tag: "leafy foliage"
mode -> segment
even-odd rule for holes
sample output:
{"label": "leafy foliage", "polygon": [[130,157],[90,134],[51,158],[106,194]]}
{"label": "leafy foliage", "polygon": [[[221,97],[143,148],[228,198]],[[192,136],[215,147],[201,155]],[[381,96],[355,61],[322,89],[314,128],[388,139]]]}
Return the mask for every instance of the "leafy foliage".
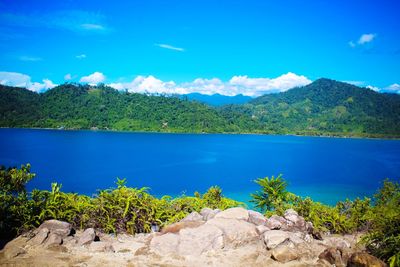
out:
{"label": "leafy foliage", "polygon": [[30,193],[25,192],[25,183],[34,177],[30,172],[30,166],[28,164],[19,168],[0,168],[0,184],[2,185],[0,193],[0,237],[10,237],[39,225],[44,221],[50,219],[56,219],[69,222],[78,228],[93,227],[104,231],[117,233],[122,232],[134,233],[151,231],[151,223],[156,223],[161,226],[178,221],[193,211],[199,211],[205,207],[224,209],[241,205],[242,203],[223,197],[221,188],[215,186],[210,188],[202,197],[199,193],[196,197],[184,196],[173,198],[167,196],[157,198],[148,193],[148,188],[130,188],[126,186],[126,179],[116,179],[117,188],[102,190],[94,197],[62,192],[60,184],[55,183],[51,184],[51,191],[41,190],[34,190]]}
{"label": "leafy foliage", "polygon": [[392,266],[400,266],[400,184],[385,179],[383,186],[375,195],[373,201],[369,198],[350,200],[339,202],[334,206],[330,206],[317,202],[312,201],[309,197],[303,198],[290,193],[286,190],[287,182],[280,176],[270,178],[266,177],[255,180],[256,183],[261,186],[261,190],[254,194],[252,194],[253,200],[257,207],[269,214],[276,213],[281,215],[284,210],[290,208],[294,208],[307,221],[311,221],[315,229],[320,231],[343,234],[361,231],[366,233],[363,237],[363,241],[370,252],[376,256],[386,261]]}
{"label": "leafy foliage", "polygon": [[256,179],[255,182],[261,187],[261,191],[256,192],[255,194],[251,194],[252,198],[251,202],[255,203],[256,208],[269,212],[273,211],[281,215],[290,205],[293,200],[293,194],[286,190],[287,182],[283,179],[281,174],[276,177],[272,176],[271,178],[268,177]]}
{"label": "leafy foliage", "polygon": [[391,182],[389,180],[385,180],[383,186],[375,196],[376,201],[376,205],[369,217],[370,219],[370,228],[368,234],[364,236],[364,241],[366,244],[368,249],[375,255],[389,262],[391,266],[400,266],[400,184]]}
{"label": "leafy foliage", "polygon": [[319,79],[311,84],[282,93],[265,95],[255,99],[249,103],[214,107],[209,106],[177,96],[159,96],[122,92],[103,85],[94,86],[75,84],[64,84],[40,94],[25,89],[0,85],[0,127],[36,127],[78,129],[97,129],[135,131],[179,132],[233,132],[314,135],[334,135],[384,137],[400,137],[400,95],[377,93],[368,89],[326,79]]}

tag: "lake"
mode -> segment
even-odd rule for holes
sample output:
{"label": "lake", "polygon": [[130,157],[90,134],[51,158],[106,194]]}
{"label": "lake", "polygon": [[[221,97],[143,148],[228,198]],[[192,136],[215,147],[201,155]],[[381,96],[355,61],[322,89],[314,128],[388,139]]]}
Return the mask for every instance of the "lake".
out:
{"label": "lake", "polygon": [[50,190],[52,182],[62,183],[62,191],[75,192],[90,195],[95,194],[97,189],[104,189],[115,186],[116,177],[127,178],[128,186],[137,187],[151,187],[150,193],[160,196],[165,195],[176,196],[182,194],[192,195],[194,191],[203,192],[212,185],[219,185],[223,190],[224,195],[246,202],[250,199],[250,193],[259,189],[253,180],[260,177],[282,174],[289,184],[289,190],[303,196],[309,196],[318,201],[328,204],[333,204],[339,200],[373,195],[386,177],[398,181],[400,172],[400,140],[392,140],[308,137],[288,136],[216,134],[171,134],[83,131],[40,130],[32,129],[0,129],[0,165],[15,166],[31,162],[33,172],[38,175],[28,184],[28,189],[36,188]]}

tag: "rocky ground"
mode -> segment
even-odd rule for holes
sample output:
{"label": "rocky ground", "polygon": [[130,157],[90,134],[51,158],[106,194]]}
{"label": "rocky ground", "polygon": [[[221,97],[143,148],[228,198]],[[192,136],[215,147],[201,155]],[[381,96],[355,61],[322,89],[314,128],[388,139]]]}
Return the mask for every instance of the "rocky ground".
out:
{"label": "rocky ground", "polygon": [[160,232],[132,236],[123,234],[115,235],[103,234],[91,228],[81,231],[74,231],[69,223],[53,220],[46,221],[38,229],[20,236],[8,243],[0,253],[0,266],[138,266],[386,266],[383,262],[364,252],[362,247],[357,244],[357,235],[337,236],[320,234],[314,231],[312,224],[306,221],[293,210],[286,210],[284,217],[274,216],[267,218],[257,212],[240,208],[233,208],[223,211],[206,209],[199,213],[193,212],[180,222],[167,226]]}

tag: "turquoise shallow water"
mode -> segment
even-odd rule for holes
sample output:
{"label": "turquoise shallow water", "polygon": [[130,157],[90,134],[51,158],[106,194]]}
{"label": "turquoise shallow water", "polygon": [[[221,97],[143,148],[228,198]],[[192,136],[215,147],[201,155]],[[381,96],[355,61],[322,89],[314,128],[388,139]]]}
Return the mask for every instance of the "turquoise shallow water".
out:
{"label": "turquoise shallow water", "polygon": [[257,185],[252,181],[259,177],[282,174],[289,184],[289,190],[303,196],[310,196],[315,200],[333,205],[338,200],[372,195],[380,185],[383,179],[387,177],[398,181],[400,170],[400,140],[385,140],[283,136],[207,134],[171,134],[80,131],[38,130],[28,129],[0,129],[0,164],[10,166],[30,162],[33,170],[38,176],[29,184],[28,188],[49,189],[52,181],[62,183],[64,191],[76,192],[91,195],[98,189],[112,188],[117,177],[127,177],[128,185],[137,187],[146,186],[151,188],[151,193],[158,195],[170,195],[191,194],[195,191],[202,192],[212,185],[222,186],[224,194],[247,203],[251,193],[257,190]]}

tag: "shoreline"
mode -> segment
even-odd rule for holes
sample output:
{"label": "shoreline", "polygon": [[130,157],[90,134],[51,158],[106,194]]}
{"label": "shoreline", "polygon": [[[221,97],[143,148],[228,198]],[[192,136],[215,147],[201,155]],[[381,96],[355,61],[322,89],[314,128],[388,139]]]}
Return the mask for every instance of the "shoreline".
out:
{"label": "shoreline", "polygon": [[65,128],[61,129],[55,128],[28,127],[0,127],[0,129],[17,129],[40,130],[65,131],[101,132],[110,133],[138,133],[161,134],[165,134],[196,135],[251,135],[274,136],[282,136],[305,137],[326,138],[349,139],[354,139],[377,140],[386,140],[399,141],[400,137],[383,137],[359,136],[337,135],[306,135],[290,133],[286,134],[270,133],[246,132],[178,132],[170,131],[172,132],[152,131],[132,131],[128,130],[96,129],[71,129]]}

